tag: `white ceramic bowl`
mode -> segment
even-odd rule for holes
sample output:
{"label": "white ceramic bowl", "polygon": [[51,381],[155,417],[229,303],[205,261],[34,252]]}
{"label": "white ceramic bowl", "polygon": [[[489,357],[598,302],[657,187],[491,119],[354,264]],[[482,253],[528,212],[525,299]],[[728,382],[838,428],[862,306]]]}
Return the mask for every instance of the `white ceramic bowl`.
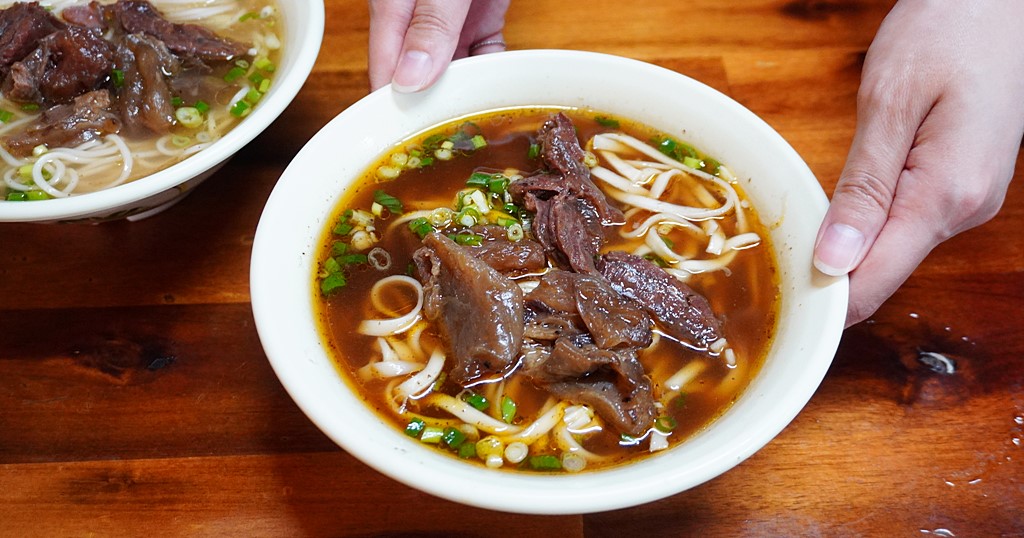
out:
{"label": "white ceramic bowl", "polygon": [[[828,202],[820,186],[798,154],[767,124],[730,98],[681,74],[630,59],[584,52],[537,50],[480,56],[455,62],[436,86],[424,93],[404,96],[384,87],[341,113],[311,140],[288,167],[270,197],[257,230],[251,264],[251,296],[257,328],[269,360],[287,391],[315,424],[344,449],[377,470],[405,484],[454,501],[502,511],[543,514],[583,513],[621,508],[656,500],[701,484],[740,463],[771,440],[795,417],[817,388],[833,358],[844,323],[848,289],[847,280],[826,277],[812,270],[812,243]],[[710,427],[679,446],[631,465],[570,475],[539,475],[492,470],[463,462],[418,443],[378,417],[351,390],[334,369],[318,335],[311,301],[317,241],[344,190],[387,148],[418,131],[464,114],[517,105],[548,105],[588,107],[638,120],[685,139],[729,165],[738,177],[754,179],[744,186],[764,221],[778,224],[771,233],[779,257],[782,298],[777,334],[762,370],[735,404]]]}
{"label": "white ceramic bowl", "polygon": [[136,219],[155,213],[173,204],[189,193],[192,188],[211,175],[233,155],[270,125],[296,96],[311,70],[318,55],[323,35],[324,21],[323,0],[278,1],[280,19],[284,29],[282,52],[271,88],[253,110],[242,122],[209,147],[174,165],[153,174],[113,188],[65,198],[28,202],[0,202],[0,222],[43,222],[100,221],[123,218]]}

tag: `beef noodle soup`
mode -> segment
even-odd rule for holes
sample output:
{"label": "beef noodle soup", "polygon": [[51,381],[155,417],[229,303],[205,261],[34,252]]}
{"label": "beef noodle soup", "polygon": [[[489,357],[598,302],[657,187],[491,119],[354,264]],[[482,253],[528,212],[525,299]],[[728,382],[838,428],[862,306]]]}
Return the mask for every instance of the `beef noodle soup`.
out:
{"label": "beef noodle soup", "polygon": [[415,136],[386,154],[346,196],[325,233],[314,280],[320,328],[343,376],[373,409],[411,437],[454,456],[489,467],[541,472],[576,472],[621,464],[680,443],[720,416],[745,388],[762,363],[775,328],[779,293],[774,256],[766,231],[729,168],[685,143],[628,120],[585,109],[507,109],[459,120]]}
{"label": "beef noodle soup", "polygon": [[26,201],[65,197],[114,187],[164,169],[211,145],[252,111],[270,87],[282,43],[275,2],[264,0],[123,0],[99,2],[84,0],[54,0],[47,2],[17,2],[0,10],[0,201]]}

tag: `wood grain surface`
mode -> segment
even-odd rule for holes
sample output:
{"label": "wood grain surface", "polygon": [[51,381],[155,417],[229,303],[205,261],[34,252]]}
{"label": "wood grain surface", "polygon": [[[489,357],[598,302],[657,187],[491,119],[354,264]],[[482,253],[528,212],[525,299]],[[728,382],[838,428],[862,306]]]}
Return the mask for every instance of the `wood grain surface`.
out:
{"label": "wood grain surface", "polygon": [[[1001,212],[993,221],[941,244],[873,318],[847,330],[830,372],[804,411],[776,439],[737,468],[702,486],[660,501],[628,509],[582,516],[525,516],[464,507],[408,488],[377,473],[335,446],[292,403],[272,372],[258,341],[248,300],[249,254],[261,208],[287,162],[323,124],[367,93],[366,56],[368,13],[363,0],[327,0],[327,32],[315,70],[294,102],[270,128],[176,207],[143,221],[82,225],[0,224],[0,536],[446,536],[886,536],[1024,536],[1024,185],[1024,157]],[[856,89],[865,51],[892,2],[869,0],[618,1],[514,0],[505,35],[511,49],[564,48],[613,53],[651,62],[697,78],[738,100],[776,128],[806,160],[828,193],[832,192],[854,131]],[[954,359],[954,373],[941,372],[926,360],[929,351]]]}

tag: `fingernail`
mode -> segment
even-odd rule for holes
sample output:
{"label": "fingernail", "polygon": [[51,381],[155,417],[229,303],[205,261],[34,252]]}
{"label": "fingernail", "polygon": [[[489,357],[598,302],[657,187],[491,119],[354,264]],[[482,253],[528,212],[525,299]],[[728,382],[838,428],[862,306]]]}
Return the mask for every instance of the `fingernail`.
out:
{"label": "fingernail", "polygon": [[429,55],[425,52],[421,51],[412,50],[406,52],[400,59],[396,67],[392,82],[392,87],[397,91],[405,93],[419,91],[426,85],[427,79],[430,73],[432,63]]}
{"label": "fingernail", "polygon": [[815,249],[814,265],[823,273],[835,276],[841,276],[850,272],[859,258],[861,249],[864,243],[864,236],[856,229],[846,224],[831,224],[827,228]]}

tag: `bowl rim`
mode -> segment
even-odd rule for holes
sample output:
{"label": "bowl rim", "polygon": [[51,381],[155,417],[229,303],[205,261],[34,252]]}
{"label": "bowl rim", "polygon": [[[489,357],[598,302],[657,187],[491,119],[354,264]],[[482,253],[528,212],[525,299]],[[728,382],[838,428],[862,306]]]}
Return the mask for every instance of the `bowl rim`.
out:
{"label": "bowl rim", "polygon": [[244,121],[202,151],[153,174],[111,188],[73,196],[23,203],[6,203],[0,200],[0,222],[26,222],[71,220],[141,201],[182,184],[222,164],[265,130],[289,105],[302,87],[313,68],[321,46],[325,20],[323,0],[306,0],[292,4],[284,1],[282,5],[295,6],[296,13],[306,13],[306,18],[293,48],[295,61],[273,86],[271,91]]}
{"label": "bowl rim", "polygon": [[[336,116],[299,151],[271,193],[255,234],[250,271],[251,299],[257,330],[271,366],[294,401],[313,423],[344,450],[376,470],[404,484],[440,497],[477,507],[507,512],[538,514],[577,514],[624,508],[657,500],[706,482],[742,462],[773,439],[798,414],[816,390],[831,363],[843,329],[848,283],[846,277],[833,278],[817,274],[818,298],[829,307],[817,319],[821,324],[820,339],[810,344],[809,353],[818,358],[794,378],[791,404],[763,423],[752,426],[749,432],[731,446],[698,462],[683,475],[674,470],[657,483],[639,482],[631,477],[640,466],[649,477],[650,469],[666,458],[666,454],[654,454],[637,463],[571,475],[548,476],[489,470],[429,450],[408,449],[410,440],[370,411],[345,418],[373,430],[366,436],[344,436],[334,429],[339,423],[332,411],[325,411],[302,368],[326,355],[324,350],[293,346],[295,338],[308,338],[307,327],[296,332],[280,326],[283,317],[271,297],[283,274],[296,270],[296,260],[282,254],[272,241],[297,238],[274,237],[275,228],[283,219],[296,220],[296,215],[288,207],[289,190],[298,179],[304,161],[315,158],[312,149],[348,121],[372,107],[388,107],[402,113],[429,99],[430,89],[421,96],[395,93],[387,86],[366,96]],[[693,89],[743,117],[756,130],[780,146],[796,170],[801,185],[815,188],[816,211],[823,213],[828,200],[808,166],[785,140],[760,118],[731,98],[681,73],[633,59],[602,53],[549,49],[504,52],[454,61],[435,90],[444,91],[471,77],[479,66],[514,68],[551,62],[612,66],[634,73],[638,72]],[[312,246],[298,244],[299,249],[315,248],[326,222],[288,224],[312,235]],[[481,490],[475,494],[451,488],[449,484],[465,479],[476,479]],[[349,387],[338,373],[336,382],[315,380],[315,386]],[[312,284],[307,283],[305,297],[295,300],[307,303],[312,314]],[[705,440],[708,429],[668,452],[677,452],[700,437]],[[419,472],[390,466],[404,457],[412,462],[399,464]],[[397,138],[379,147],[380,152],[405,138]],[[338,187],[338,196],[326,206],[333,209],[343,189]],[[687,481],[681,487],[670,480],[682,477]],[[754,386],[748,387],[739,400],[745,399]],[[423,129],[411,127],[406,137]],[[364,170],[377,155],[367,157]],[[356,397],[350,394],[343,396],[348,403]]]}

